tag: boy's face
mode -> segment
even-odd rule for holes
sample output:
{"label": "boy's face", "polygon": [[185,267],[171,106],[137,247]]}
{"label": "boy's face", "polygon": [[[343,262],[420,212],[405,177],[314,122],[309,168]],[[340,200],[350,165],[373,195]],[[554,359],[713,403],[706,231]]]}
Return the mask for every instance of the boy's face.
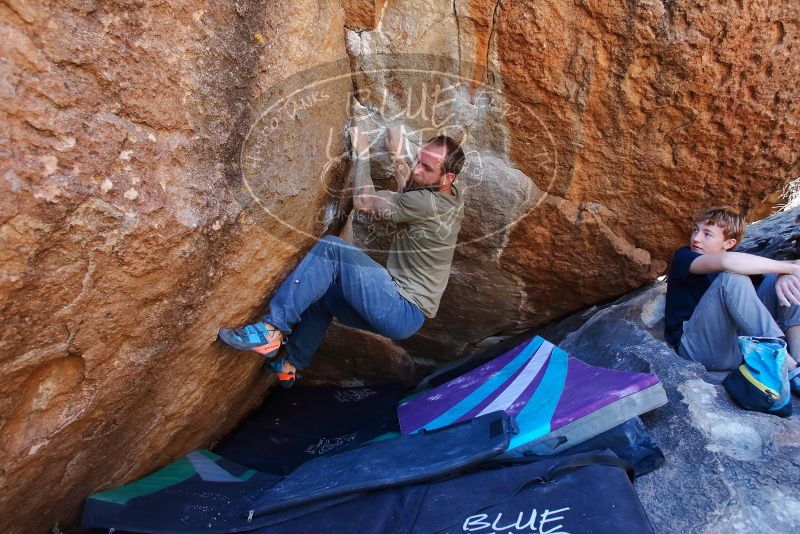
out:
{"label": "boy's face", "polygon": [[690,241],[690,246],[693,251],[703,254],[713,254],[728,251],[736,245],[736,239],[725,239],[723,228],[715,224],[707,224],[708,220],[703,222],[695,222]]}

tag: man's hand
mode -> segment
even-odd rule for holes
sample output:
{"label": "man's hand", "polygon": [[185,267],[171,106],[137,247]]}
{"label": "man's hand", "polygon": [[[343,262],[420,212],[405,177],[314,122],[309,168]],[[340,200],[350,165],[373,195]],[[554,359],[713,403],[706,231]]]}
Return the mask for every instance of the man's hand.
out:
{"label": "man's hand", "polygon": [[795,275],[786,274],[778,276],[775,285],[775,290],[780,306],[800,305],[800,277]]}
{"label": "man's hand", "polygon": [[403,128],[392,127],[387,129],[387,133],[385,142],[386,148],[391,156],[394,158],[405,157],[405,142]]}
{"label": "man's hand", "polygon": [[392,158],[394,165],[397,192],[403,192],[405,189],[410,177],[411,171],[406,158],[407,154],[406,149],[404,132],[402,127],[398,128],[393,127],[388,129],[385,141],[386,148]]}
{"label": "man's hand", "polygon": [[369,156],[370,142],[368,137],[357,127],[351,127],[349,130],[350,137],[353,149],[353,158],[368,158]]}
{"label": "man's hand", "polygon": [[386,218],[390,217],[390,201],[393,193],[386,191],[376,191],[371,178],[369,160],[370,142],[368,137],[357,127],[350,127],[349,133],[353,149],[354,168],[352,177],[353,181],[353,206],[355,210],[370,213],[376,217]]}

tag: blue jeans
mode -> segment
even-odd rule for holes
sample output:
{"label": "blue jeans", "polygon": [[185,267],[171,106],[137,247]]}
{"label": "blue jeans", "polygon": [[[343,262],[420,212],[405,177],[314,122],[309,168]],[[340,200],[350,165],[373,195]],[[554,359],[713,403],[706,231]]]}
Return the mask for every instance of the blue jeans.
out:
{"label": "blue jeans", "polygon": [[389,273],[362,251],[337,237],[326,236],[315,245],[279,287],[269,304],[270,310],[262,319],[289,336],[285,347],[287,360],[300,370],[308,366],[333,318],[348,326],[370,331],[394,340],[404,339],[416,333],[421,327],[425,318],[418,306],[402,297]]}
{"label": "blue jeans", "polygon": [[776,274],[765,276],[757,291],[748,276],[724,272],[719,274],[699,302],[690,319],[683,324],[683,333],[677,352],[682,357],[702,363],[708,370],[733,370],[742,362],[743,357],[737,341],[737,336],[782,337],[786,329],[800,325],[800,306],[780,307],[775,290]]}

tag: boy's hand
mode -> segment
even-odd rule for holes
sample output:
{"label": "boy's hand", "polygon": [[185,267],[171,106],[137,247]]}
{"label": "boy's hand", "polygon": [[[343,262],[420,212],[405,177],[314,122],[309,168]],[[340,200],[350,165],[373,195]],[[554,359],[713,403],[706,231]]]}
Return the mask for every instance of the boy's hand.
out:
{"label": "boy's hand", "polygon": [[350,127],[349,132],[353,148],[353,158],[368,158],[369,156],[370,142],[368,137],[357,127]]}
{"label": "boy's hand", "polygon": [[775,290],[780,306],[800,305],[800,280],[799,276],[786,274],[778,276],[775,285]]}

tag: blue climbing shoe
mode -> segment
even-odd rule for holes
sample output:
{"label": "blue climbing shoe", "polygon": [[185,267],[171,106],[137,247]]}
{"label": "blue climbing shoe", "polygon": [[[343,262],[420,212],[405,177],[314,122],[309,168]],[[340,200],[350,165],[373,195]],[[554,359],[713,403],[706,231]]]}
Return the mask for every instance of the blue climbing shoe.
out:
{"label": "blue climbing shoe", "polygon": [[286,360],[285,356],[283,357],[274,359],[265,363],[265,365],[271,372],[275,374],[277,381],[283,388],[288,389],[293,386],[296,378],[296,370],[294,366]]}
{"label": "blue climbing shoe", "polygon": [[284,337],[279,330],[263,322],[259,322],[250,325],[246,325],[238,329],[233,329],[221,328],[218,333],[219,338],[228,345],[239,350],[251,350],[263,355],[268,358],[274,357],[277,353],[282,343]]}

